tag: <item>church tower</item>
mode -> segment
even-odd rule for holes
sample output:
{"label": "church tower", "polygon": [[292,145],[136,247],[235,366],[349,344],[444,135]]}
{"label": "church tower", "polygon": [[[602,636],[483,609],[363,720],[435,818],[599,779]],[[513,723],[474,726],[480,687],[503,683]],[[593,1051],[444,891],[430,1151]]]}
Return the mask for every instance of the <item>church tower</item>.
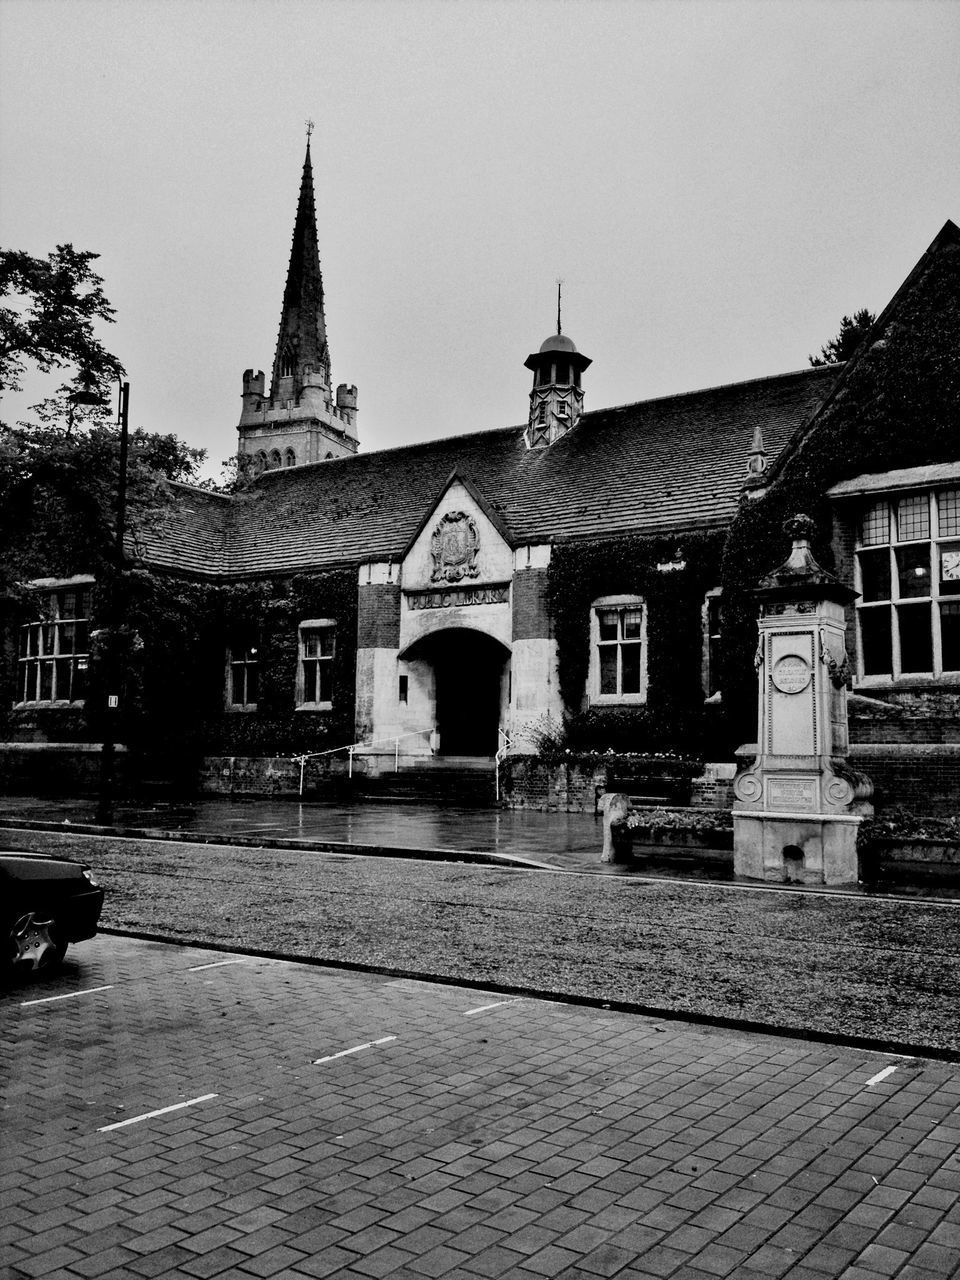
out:
{"label": "church tower", "polygon": [[352,455],[358,448],[356,425],[357,388],[343,384],[337,386],[335,401],[331,392],[331,367],[324,312],[323,285],[319,259],[310,144],[310,124],[270,388],[266,395],[264,373],[247,369],[243,376],[242,407],[239,429],[239,453],[252,459],[259,470],[286,467]]}
{"label": "church tower", "polygon": [[593,362],[579,352],[570,338],[561,333],[560,297],[558,284],[557,332],[543,342],[538,352],[530,354],[524,363],[533,373],[529,417],[524,439],[528,449],[547,447],[576,425],[583,411],[583,392],[581,388],[581,373]]}

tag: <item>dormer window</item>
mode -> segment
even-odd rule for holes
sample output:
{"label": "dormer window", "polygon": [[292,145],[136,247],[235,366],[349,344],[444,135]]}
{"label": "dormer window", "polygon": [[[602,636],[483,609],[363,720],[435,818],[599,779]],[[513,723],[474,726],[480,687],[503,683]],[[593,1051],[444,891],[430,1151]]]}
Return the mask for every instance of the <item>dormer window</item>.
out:
{"label": "dormer window", "polygon": [[281,355],[280,366],[280,377],[293,377],[295,369],[295,364],[292,352],[287,347]]}

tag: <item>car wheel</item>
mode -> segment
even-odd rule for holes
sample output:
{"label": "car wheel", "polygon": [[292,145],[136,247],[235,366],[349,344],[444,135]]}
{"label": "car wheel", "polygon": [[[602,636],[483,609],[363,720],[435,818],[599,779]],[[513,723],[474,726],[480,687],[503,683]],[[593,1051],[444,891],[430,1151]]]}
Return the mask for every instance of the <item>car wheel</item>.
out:
{"label": "car wheel", "polygon": [[9,928],[7,936],[7,952],[8,964],[15,970],[34,970],[52,968],[61,962],[67,948],[67,943],[59,939],[55,921],[39,912],[26,912],[15,918]]}

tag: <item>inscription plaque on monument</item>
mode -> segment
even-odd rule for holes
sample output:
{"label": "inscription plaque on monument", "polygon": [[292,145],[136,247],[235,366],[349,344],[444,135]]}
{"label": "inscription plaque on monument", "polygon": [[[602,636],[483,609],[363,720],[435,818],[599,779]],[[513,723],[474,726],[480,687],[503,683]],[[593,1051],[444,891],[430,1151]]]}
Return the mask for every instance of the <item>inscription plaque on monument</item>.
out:
{"label": "inscription plaque on monument", "polygon": [[785,654],[774,664],[771,676],[774,685],[781,693],[792,694],[800,692],[808,686],[812,673],[811,665],[802,656],[795,654]]}
{"label": "inscription plaque on monument", "polygon": [[812,778],[800,778],[768,777],[766,801],[768,808],[795,811],[814,811],[816,806],[817,790],[816,780]]}

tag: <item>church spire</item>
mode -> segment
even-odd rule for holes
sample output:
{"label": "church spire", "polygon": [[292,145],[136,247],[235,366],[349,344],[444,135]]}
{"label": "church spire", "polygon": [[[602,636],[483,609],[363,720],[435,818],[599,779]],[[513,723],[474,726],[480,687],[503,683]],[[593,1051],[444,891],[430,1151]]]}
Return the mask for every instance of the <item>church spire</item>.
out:
{"label": "church spire", "polygon": [[312,122],[308,126],[308,135],[272,377],[270,399],[272,405],[291,400],[298,401],[305,385],[329,387],[330,361],[325,322],[323,286],[318,249],[313,179],[310,145]]}
{"label": "church spire", "polygon": [[331,370],[324,311],[324,293],[319,258],[310,139],[314,124],[308,121],[306,148],[270,389],[267,395],[263,370],[246,369],[243,376],[242,407],[239,425],[239,452],[252,459],[257,470],[301,465],[345,457],[357,452],[357,387],[343,383],[331,391]]}

